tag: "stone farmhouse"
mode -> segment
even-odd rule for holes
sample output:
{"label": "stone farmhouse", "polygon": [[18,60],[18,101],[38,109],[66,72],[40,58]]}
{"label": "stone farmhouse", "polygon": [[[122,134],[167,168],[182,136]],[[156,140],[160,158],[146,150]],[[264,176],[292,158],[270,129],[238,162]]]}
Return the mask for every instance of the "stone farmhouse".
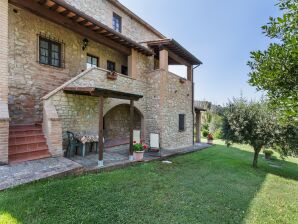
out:
{"label": "stone farmhouse", "polygon": [[[85,131],[96,132],[99,136],[99,161],[103,159],[104,139],[130,145],[130,154],[132,149],[132,129],[141,129],[141,138],[148,143],[150,132],[159,134],[160,147],[166,149],[189,147],[194,144],[194,127],[195,121],[193,69],[202,62],[173,39],[167,38],[116,0],[0,0],[0,164],[7,164],[49,157],[63,156],[66,145],[67,131],[78,132]],[[183,65],[187,67],[187,79],[169,72],[169,65]]]}

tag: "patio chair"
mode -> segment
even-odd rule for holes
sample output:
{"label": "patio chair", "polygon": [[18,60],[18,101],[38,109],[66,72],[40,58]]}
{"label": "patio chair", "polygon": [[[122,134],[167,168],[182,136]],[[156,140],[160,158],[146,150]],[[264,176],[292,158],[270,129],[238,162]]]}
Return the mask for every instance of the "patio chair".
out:
{"label": "patio chair", "polygon": [[160,137],[159,134],[154,133],[150,133],[150,143],[148,151],[148,154],[151,156],[157,156],[161,157],[162,153],[161,155],[160,141]]}
{"label": "patio chair", "polygon": [[66,157],[69,157],[67,158],[74,156],[75,153],[77,153],[78,147],[82,156],[83,151],[82,148],[83,147],[82,143],[81,143],[76,139],[75,138],[74,133],[73,133],[69,131],[67,131],[68,141],[67,149],[66,153]]}

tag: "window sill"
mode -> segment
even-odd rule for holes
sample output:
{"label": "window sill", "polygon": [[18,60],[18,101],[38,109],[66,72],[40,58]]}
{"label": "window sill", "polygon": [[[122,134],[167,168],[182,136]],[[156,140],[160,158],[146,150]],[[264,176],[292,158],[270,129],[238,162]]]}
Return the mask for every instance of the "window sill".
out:
{"label": "window sill", "polygon": [[64,67],[58,67],[54,66],[41,63],[38,61],[37,60],[37,64],[43,67],[50,68],[58,70],[63,70],[66,68]]}

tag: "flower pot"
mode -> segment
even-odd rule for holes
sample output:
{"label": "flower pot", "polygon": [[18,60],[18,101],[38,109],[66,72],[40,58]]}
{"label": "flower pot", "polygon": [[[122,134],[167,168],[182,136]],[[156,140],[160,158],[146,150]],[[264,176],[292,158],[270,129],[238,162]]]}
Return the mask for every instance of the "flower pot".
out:
{"label": "flower pot", "polygon": [[266,154],[265,152],[265,158],[266,160],[270,160],[271,158],[271,154]]}
{"label": "flower pot", "polygon": [[186,80],[185,78],[180,78],[180,80],[179,80],[181,84],[183,84],[187,81]]}
{"label": "flower pot", "polygon": [[144,151],[135,151],[134,153],[133,151],[133,156],[135,161],[142,161],[144,156]]}
{"label": "flower pot", "polygon": [[209,144],[213,144],[213,140],[209,139],[207,139],[207,143]]}
{"label": "flower pot", "polygon": [[107,74],[107,78],[111,80],[117,80],[118,74],[115,72],[110,72],[108,73]]}

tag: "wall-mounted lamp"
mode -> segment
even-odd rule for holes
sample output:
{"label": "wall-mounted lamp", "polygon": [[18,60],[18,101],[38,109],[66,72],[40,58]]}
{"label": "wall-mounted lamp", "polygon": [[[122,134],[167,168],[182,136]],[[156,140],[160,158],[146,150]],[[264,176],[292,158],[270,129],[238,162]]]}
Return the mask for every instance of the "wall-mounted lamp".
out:
{"label": "wall-mounted lamp", "polygon": [[90,41],[86,38],[83,39],[83,44],[82,48],[83,52],[87,47],[89,42]]}

